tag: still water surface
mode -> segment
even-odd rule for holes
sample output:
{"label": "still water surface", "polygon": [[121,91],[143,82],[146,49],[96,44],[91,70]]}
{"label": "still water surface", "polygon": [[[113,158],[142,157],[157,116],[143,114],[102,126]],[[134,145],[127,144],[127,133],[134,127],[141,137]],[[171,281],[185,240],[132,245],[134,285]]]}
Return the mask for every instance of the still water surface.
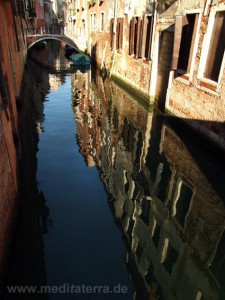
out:
{"label": "still water surface", "polygon": [[[32,59],[28,60],[24,91],[24,103],[21,112],[21,131],[22,149],[21,178],[22,200],[6,285],[53,286],[61,287],[61,291],[56,293],[12,295],[5,293],[5,299],[173,299],[224,299],[224,277],[225,213],[224,204],[225,196],[223,171],[224,167],[223,156],[212,147],[176,122],[160,115],[156,110],[148,109],[114,83],[102,78],[94,69],[87,71],[72,70],[69,62],[65,60],[63,48],[58,44],[51,42],[45,48],[31,54],[42,63],[38,64]],[[93,289],[94,286],[105,286],[104,292],[100,287],[96,292],[71,293],[75,286],[77,292],[85,285]]]}

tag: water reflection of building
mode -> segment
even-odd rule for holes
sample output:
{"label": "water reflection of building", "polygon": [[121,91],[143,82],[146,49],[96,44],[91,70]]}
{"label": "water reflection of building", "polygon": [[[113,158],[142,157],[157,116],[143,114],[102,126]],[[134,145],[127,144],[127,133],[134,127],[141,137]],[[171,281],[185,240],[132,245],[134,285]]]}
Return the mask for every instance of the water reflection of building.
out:
{"label": "water reflection of building", "polygon": [[[213,171],[210,166],[207,175],[202,168],[202,164],[207,165],[208,158],[205,150],[202,161],[197,160],[183,140],[170,125],[154,112],[150,113],[134,101],[118,87],[113,84],[110,92],[106,89],[98,89],[98,96],[96,85],[92,80],[89,98],[79,104],[78,138],[81,152],[86,158],[89,153],[94,160],[100,171],[102,179],[109,194],[110,206],[117,222],[123,234],[127,247],[125,262],[136,287],[135,299],[224,299],[224,264],[223,255],[225,216],[224,204],[222,196],[224,192],[214,187],[213,180]],[[101,79],[97,77],[96,82],[100,84]],[[193,151],[199,152],[200,148]]]}
{"label": "water reflection of building", "polygon": [[[71,62],[70,61],[65,59],[65,57],[64,44],[60,42],[51,40],[49,41],[42,44],[42,45],[32,49],[30,53],[30,54],[34,60],[35,59],[37,63],[44,65],[48,74],[49,80],[50,90],[55,91],[63,84],[65,83],[65,76],[72,71],[70,66]],[[43,82],[46,83],[46,81]]]}

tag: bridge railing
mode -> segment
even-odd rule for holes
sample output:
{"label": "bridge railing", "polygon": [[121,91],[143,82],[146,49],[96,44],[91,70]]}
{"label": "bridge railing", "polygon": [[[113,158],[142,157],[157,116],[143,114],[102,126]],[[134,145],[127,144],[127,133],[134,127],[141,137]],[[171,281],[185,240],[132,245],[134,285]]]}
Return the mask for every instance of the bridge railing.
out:
{"label": "bridge railing", "polygon": [[52,26],[38,27],[31,27],[27,29],[27,35],[47,35],[45,34],[54,35],[64,35],[64,26],[50,25]]}

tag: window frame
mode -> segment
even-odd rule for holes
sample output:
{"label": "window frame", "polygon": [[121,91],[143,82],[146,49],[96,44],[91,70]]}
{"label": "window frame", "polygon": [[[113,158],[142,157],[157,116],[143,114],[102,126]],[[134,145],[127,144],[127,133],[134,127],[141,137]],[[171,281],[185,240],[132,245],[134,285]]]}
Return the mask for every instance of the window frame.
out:
{"label": "window frame", "polygon": [[209,16],[207,28],[203,41],[202,48],[201,54],[198,72],[197,76],[198,82],[197,86],[198,88],[211,93],[217,96],[220,95],[221,91],[221,86],[222,78],[225,66],[225,53],[224,53],[218,78],[218,81],[214,81],[205,77],[204,76],[205,69],[209,52],[211,39],[215,22],[215,17],[217,12],[220,12],[225,11],[224,5],[221,4],[216,7],[212,7]]}
{"label": "window frame", "polygon": [[187,70],[177,69],[179,59],[179,55],[181,43],[182,35],[182,29],[181,32],[180,41],[178,53],[178,57],[176,58],[175,58],[178,61],[174,63],[174,57],[174,53],[173,52],[172,63],[172,68],[175,73],[176,71],[176,78],[174,79],[181,81],[181,82],[189,85],[190,82],[192,82],[193,78],[194,69],[196,60],[196,56],[198,49],[200,34],[200,29],[202,17],[202,11],[198,9],[193,9],[195,10],[185,10],[184,12],[184,16],[188,15],[192,15],[195,14],[196,16],[195,22],[193,30],[192,38],[189,55],[188,62]]}
{"label": "window frame", "polygon": [[[179,178],[178,179],[176,186],[175,194],[174,194],[172,207],[171,212],[171,214],[174,220],[179,227],[184,229],[185,228],[187,219],[192,209],[193,201],[195,197],[196,191],[196,190],[190,181],[185,178],[183,176]],[[183,224],[183,225],[179,222],[176,216],[177,214],[177,202],[180,201],[181,201],[180,198],[181,193],[182,185],[186,186],[192,191],[192,195],[190,201],[189,207],[186,214]]]}

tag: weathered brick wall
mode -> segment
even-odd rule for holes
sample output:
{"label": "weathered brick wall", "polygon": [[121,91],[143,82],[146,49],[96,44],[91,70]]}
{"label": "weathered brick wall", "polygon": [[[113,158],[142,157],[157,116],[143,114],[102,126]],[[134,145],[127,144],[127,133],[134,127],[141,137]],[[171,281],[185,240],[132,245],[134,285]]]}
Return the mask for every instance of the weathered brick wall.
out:
{"label": "weathered brick wall", "polygon": [[17,16],[13,16],[10,2],[5,2],[1,1],[0,6],[0,58],[1,76],[0,80],[4,83],[5,89],[7,96],[8,106],[3,106],[2,89],[0,95],[0,266],[0,290],[1,288],[2,280],[4,271],[5,271],[7,251],[10,245],[12,229],[14,218],[18,187],[17,182],[17,175],[18,171],[17,166],[17,156],[16,147],[18,144],[18,116],[17,112],[16,99],[20,94],[22,80],[26,53],[26,43],[23,30],[20,24],[23,24],[24,20]]}
{"label": "weathered brick wall", "polygon": [[149,94],[151,67],[152,66],[151,61],[147,61],[142,58],[135,58],[134,55],[129,55],[129,40],[130,24],[127,15],[125,15],[124,22],[123,48],[121,51],[116,51],[112,54],[115,58],[115,63],[112,70],[112,74],[118,76],[119,74],[120,79],[128,83],[133,89],[141,91],[147,95]]}
{"label": "weathered brick wall", "polygon": [[[92,44],[91,52],[93,60],[96,60],[98,67],[104,66],[108,71],[112,75],[119,77],[123,81],[129,84],[132,89],[141,91],[148,96],[149,92],[150,82],[149,84],[151,69],[151,61],[147,61],[140,58],[134,58],[134,56],[129,54],[129,43],[130,17],[126,14],[124,14],[124,5],[123,1],[118,1],[118,8],[116,18],[121,17],[124,19],[123,26],[123,35],[122,50],[119,51],[115,49],[116,47],[116,34],[114,34],[114,49],[111,49],[110,44],[110,20],[114,17],[112,3],[107,3],[101,7],[101,11],[105,11],[105,28],[104,32],[97,31],[89,32],[90,39]],[[96,3],[92,8],[88,10],[87,19],[90,20],[90,13],[96,12],[96,15],[98,15],[100,10],[98,8]]]}
{"label": "weathered brick wall", "polygon": [[166,107],[169,112],[181,118],[190,125],[198,130],[224,148],[225,146],[225,132],[224,128],[225,112],[225,104],[223,99],[225,92],[225,71],[223,72],[223,76],[221,84],[221,92],[217,93],[214,86],[197,78],[198,72],[199,70],[200,58],[204,50],[202,47],[205,34],[207,29],[208,21],[208,16],[202,18],[200,26],[199,39],[196,58],[194,56],[195,64],[193,74],[193,79],[189,80],[183,76],[172,79],[171,93]]}
{"label": "weathered brick wall", "polygon": [[[199,166],[188,151],[184,143],[180,139],[169,127],[165,126],[164,129],[163,143],[162,147],[167,159],[179,175],[187,180],[192,184],[195,191],[190,210],[186,218],[186,223],[183,231],[184,237],[195,251],[195,255],[197,255],[200,260],[206,262],[215,251],[215,247],[218,243],[225,224],[225,216],[224,201],[214,188],[203,172],[201,170]],[[169,201],[167,205],[172,207],[174,199],[170,199],[171,203]]]}

